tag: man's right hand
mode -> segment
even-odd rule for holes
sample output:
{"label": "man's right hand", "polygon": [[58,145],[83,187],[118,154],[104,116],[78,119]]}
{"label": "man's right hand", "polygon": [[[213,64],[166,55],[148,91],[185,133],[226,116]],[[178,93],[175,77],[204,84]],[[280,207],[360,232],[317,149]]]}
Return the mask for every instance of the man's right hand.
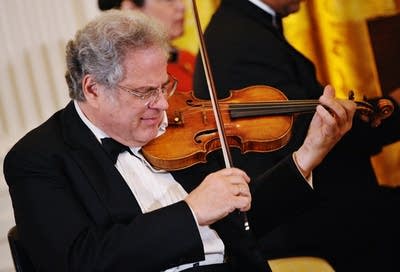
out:
{"label": "man's right hand", "polygon": [[200,185],[187,196],[185,200],[195,214],[199,225],[209,225],[228,215],[230,213],[237,209],[241,211],[248,211],[251,206],[251,196],[248,184],[251,180],[246,173],[239,169],[235,168],[228,168],[209,174]]}

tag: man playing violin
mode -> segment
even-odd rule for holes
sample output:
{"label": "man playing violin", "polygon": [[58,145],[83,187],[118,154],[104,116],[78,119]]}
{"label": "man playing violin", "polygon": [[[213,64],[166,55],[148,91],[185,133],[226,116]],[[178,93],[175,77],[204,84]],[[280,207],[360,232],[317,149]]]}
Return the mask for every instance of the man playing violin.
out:
{"label": "man playing violin", "polygon": [[[254,227],[260,222],[266,232],[289,217],[311,208],[316,198],[312,188],[312,172],[333,146],[351,127],[355,106],[354,102],[335,99],[333,88],[327,87],[320,99],[322,106],[318,106],[303,144],[293,153],[283,159],[272,169],[266,169],[261,177],[251,180],[245,172],[236,168],[208,169],[207,173],[189,172],[172,173],[154,169],[141,154],[141,147],[165,131],[168,100],[173,94],[177,83],[167,72],[168,40],[161,27],[141,13],[112,10],[105,12],[78,31],[66,48],[67,80],[71,102],[17,142],[7,155],[4,162],[4,174],[10,190],[20,242],[27,252],[36,271],[269,271],[262,242],[263,230],[257,238],[244,231],[241,212],[247,212]],[[270,217],[268,226],[260,219]]]}
{"label": "man playing violin", "polygon": [[[309,218],[293,219],[291,227],[285,226],[271,237],[278,255],[307,254],[319,254],[329,259],[339,271],[342,267],[350,270],[353,264],[356,271],[362,271],[361,264],[365,264],[367,269],[372,269],[371,262],[376,260],[377,270],[384,270],[381,265],[389,263],[376,257],[381,253],[384,259],[396,262],[398,258],[393,258],[389,245],[392,239],[385,236],[395,223],[392,219],[397,214],[400,201],[400,192],[379,186],[369,157],[379,152],[383,146],[400,140],[400,111],[397,103],[392,99],[394,107],[392,116],[382,121],[381,126],[373,127],[355,117],[353,127],[333,149],[313,173],[315,189],[323,199],[330,202],[329,207],[316,210]],[[283,34],[281,18],[299,10],[301,0],[222,0],[220,5],[205,31],[204,38],[217,91],[220,98],[229,97],[230,91],[257,85],[267,85],[281,90],[289,100],[316,99],[323,93],[323,86],[317,81],[314,64],[288,43]],[[297,117],[292,129],[292,137],[285,147],[276,151],[267,153],[250,153],[243,155],[237,150],[232,150],[234,165],[246,171],[252,179],[260,174],[265,166],[272,167],[280,160],[290,154],[300,146],[307,135],[307,129],[311,119],[311,115],[302,114]],[[209,98],[208,91],[200,58],[198,56],[195,71],[194,84],[195,96],[199,98]],[[364,255],[366,250],[372,250],[371,259]],[[351,263],[356,257],[355,251],[360,253],[359,260]],[[282,247],[288,236],[294,237]],[[338,256],[346,254],[346,258],[339,261]],[[344,242],[352,246],[343,247]],[[373,105],[377,100],[370,100]],[[361,221],[365,226],[360,228]]]}

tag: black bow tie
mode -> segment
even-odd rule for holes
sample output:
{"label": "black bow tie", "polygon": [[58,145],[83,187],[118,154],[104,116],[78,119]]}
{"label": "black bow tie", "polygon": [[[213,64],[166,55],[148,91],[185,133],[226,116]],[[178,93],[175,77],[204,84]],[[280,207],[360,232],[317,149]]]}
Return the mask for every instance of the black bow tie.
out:
{"label": "black bow tie", "polygon": [[111,138],[103,138],[101,139],[102,145],[103,147],[109,156],[113,163],[114,164],[115,164],[120,153],[127,151],[131,154],[133,155],[133,154],[129,147],[122,144],[118,142]]}

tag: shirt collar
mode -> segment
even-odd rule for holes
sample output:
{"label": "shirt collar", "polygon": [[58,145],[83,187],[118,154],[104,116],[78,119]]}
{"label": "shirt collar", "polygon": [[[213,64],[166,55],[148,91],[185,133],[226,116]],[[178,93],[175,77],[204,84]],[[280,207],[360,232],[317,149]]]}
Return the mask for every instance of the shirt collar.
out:
{"label": "shirt collar", "polygon": [[[106,133],[99,128],[94,125],[85,115],[80,108],[79,104],[75,99],[74,101],[74,105],[76,110],[78,114],[81,119],[92,132],[100,143],[102,138],[109,137]],[[157,137],[165,133],[167,125],[168,125],[168,121],[166,112],[164,111],[163,121],[160,125]],[[130,147],[130,148],[133,152],[137,151],[142,147],[136,148]]]}
{"label": "shirt collar", "polygon": [[93,124],[85,115],[80,108],[80,107],[77,101],[75,99],[74,101],[74,105],[76,110],[78,114],[81,119],[85,124],[91,131],[95,136],[98,140],[100,143],[102,138],[109,137],[107,134]]}
{"label": "shirt collar", "polygon": [[261,9],[265,11],[274,17],[276,16],[276,12],[268,5],[260,0],[247,0],[250,2],[255,5]]}

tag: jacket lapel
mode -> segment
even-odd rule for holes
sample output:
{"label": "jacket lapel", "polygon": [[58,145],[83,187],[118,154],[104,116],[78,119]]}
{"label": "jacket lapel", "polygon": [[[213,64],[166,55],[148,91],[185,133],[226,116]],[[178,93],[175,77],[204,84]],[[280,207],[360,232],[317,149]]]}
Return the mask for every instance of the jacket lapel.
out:
{"label": "jacket lapel", "polygon": [[130,189],[101,146],[99,142],[93,134],[83,122],[75,110],[73,101],[65,109],[61,118],[62,120],[63,134],[65,141],[70,147],[72,157],[86,178],[86,180],[82,179],[82,182],[88,182],[99,197],[112,218],[116,220],[131,219],[133,215],[141,213],[139,206]]}

